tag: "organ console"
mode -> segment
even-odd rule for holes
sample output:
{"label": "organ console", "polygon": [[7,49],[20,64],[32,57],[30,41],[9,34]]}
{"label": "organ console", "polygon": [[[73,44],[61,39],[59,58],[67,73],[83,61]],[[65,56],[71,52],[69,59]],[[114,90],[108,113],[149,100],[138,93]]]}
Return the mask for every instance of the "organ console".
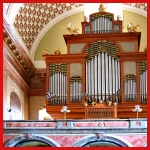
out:
{"label": "organ console", "polygon": [[86,21],[82,22],[82,33],[76,36],[68,35],[63,35],[67,46],[67,54],[63,54],[55,55],[51,54],[47,55],[43,55],[46,63],[46,107],[47,112],[55,119],[64,117],[58,112],[62,106],[67,106],[72,111],[67,116],[72,119],[76,118],[80,119],[95,118],[118,118],[116,117],[122,118],[118,110],[124,109],[131,105],[139,104],[147,105],[147,52],[139,52],[139,49],[141,33],[139,32],[128,33],[128,32],[122,33],[122,20],[114,20],[114,14],[107,12],[98,12],[90,15],[89,18],[89,22]]}

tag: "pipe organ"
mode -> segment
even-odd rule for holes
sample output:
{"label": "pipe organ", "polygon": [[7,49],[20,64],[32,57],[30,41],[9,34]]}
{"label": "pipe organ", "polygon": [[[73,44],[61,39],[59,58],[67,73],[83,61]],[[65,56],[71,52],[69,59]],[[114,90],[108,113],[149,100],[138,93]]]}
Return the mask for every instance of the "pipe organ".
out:
{"label": "pipe organ", "polygon": [[144,106],[142,107],[146,107],[147,101],[147,52],[139,52],[139,49],[141,33],[139,32],[128,33],[122,32],[122,21],[118,20],[114,20],[114,14],[106,12],[97,12],[89,16],[89,22],[86,21],[82,22],[82,33],[76,36],[70,35],[63,35],[67,46],[67,54],[55,54],[43,55],[46,63],[46,106],[44,106],[49,114],[56,119],[63,118],[63,115],[60,111],[62,106],[68,106],[71,112],[67,114],[68,118],[74,119],[95,118],[122,118],[121,113],[119,115],[119,110],[126,109],[130,106],[134,107],[137,103]]}
{"label": "pipe organ", "polygon": [[118,20],[114,20],[114,14],[106,12],[99,12],[97,13],[91,14],[89,17],[90,22],[82,22],[82,30],[83,34],[94,34],[105,33],[109,33],[116,32],[114,33],[121,32],[122,32],[122,21]]}
{"label": "pipe organ", "polygon": [[[107,41],[97,41],[88,46],[87,50],[86,48],[86,52],[88,55],[87,59],[86,60],[86,79],[89,79],[87,80],[86,81],[86,93],[91,96],[98,101],[101,100],[105,101],[106,103],[109,99],[110,100],[114,102],[116,101],[118,104],[118,101],[121,102],[121,97],[118,95],[120,90],[121,85],[120,84],[120,65],[119,58],[117,54],[120,50],[119,49],[113,42]],[[111,98],[114,97],[113,99]]]}

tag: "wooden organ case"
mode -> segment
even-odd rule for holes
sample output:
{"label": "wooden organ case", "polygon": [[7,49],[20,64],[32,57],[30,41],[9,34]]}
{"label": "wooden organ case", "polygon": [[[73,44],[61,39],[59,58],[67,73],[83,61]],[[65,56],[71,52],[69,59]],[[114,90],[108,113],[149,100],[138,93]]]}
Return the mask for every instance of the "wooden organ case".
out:
{"label": "wooden organ case", "polygon": [[71,113],[67,113],[67,119],[88,119],[111,118],[136,118],[136,113],[131,110],[136,106],[134,105],[140,105],[143,111],[139,115],[139,117],[147,117],[147,52],[139,52],[141,34],[140,32],[124,33],[122,31],[122,21],[118,20],[114,21],[114,14],[106,12],[99,12],[89,15],[89,22],[86,21],[82,22],[82,34],[76,35],[63,35],[67,46],[67,54],[43,55],[46,63],[46,105],[43,106],[50,115],[55,119],[63,119],[63,113],[61,112],[62,106],[67,106]]}

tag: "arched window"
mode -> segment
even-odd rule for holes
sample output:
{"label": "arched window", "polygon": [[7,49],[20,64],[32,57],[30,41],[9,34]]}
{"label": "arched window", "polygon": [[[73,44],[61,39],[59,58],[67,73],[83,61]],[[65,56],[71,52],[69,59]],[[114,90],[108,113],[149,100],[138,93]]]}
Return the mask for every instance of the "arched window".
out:
{"label": "arched window", "polygon": [[33,135],[35,134],[31,135],[33,134],[29,135],[31,134],[27,135],[29,134],[21,136],[17,136],[13,138],[9,141],[6,143],[5,143],[4,147],[60,147],[60,146],[57,142],[50,138],[45,136]]}
{"label": "arched window", "polygon": [[125,140],[120,137],[114,136],[102,135],[102,136],[104,137],[98,137],[101,136],[101,135],[94,135],[96,136],[92,136],[84,138],[81,139],[72,145],[72,147],[132,147],[132,146],[129,142]]}
{"label": "arched window", "polygon": [[22,115],[21,110],[21,104],[20,100],[18,96],[15,92],[11,92],[10,97],[10,108],[11,110],[10,115],[10,119],[14,120],[18,119],[16,120],[22,119],[21,113]]}
{"label": "arched window", "polygon": [[81,147],[122,147],[122,146],[114,142],[110,141],[101,140],[99,141],[95,141],[87,143]]}
{"label": "arched window", "polygon": [[25,140],[27,141],[22,141],[15,145],[14,147],[52,147],[52,146],[42,141],[32,140]]}

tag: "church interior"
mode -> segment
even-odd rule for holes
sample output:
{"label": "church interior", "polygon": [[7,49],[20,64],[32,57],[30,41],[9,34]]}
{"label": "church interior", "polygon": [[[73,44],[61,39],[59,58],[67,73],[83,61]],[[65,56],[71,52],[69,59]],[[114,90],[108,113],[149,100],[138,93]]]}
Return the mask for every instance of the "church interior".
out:
{"label": "church interior", "polygon": [[4,147],[147,147],[147,67],[147,3],[3,3],[3,54],[4,58],[3,89],[3,110],[4,132],[4,139],[3,143]]}

